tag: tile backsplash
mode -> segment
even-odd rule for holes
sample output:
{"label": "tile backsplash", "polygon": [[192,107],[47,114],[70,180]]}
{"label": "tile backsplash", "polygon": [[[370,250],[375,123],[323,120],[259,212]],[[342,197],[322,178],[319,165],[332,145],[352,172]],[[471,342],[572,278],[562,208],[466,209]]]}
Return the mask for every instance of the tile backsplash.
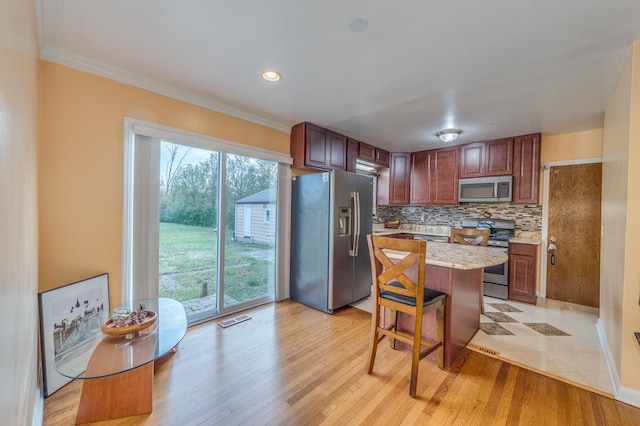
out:
{"label": "tile backsplash", "polygon": [[405,224],[445,225],[458,228],[464,218],[482,218],[485,211],[491,213],[493,219],[509,219],[515,221],[516,230],[525,231],[541,231],[542,221],[542,207],[537,205],[517,205],[505,203],[470,203],[454,206],[400,206],[378,205],[374,223],[382,223],[386,221],[399,220]]}

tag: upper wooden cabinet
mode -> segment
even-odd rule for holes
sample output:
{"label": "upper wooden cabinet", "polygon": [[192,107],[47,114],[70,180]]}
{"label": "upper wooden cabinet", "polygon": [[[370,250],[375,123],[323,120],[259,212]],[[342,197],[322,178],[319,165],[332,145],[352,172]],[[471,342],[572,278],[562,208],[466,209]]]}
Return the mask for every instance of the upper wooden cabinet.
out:
{"label": "upper wooden cabinet", "polygon": [[506,138],[463,145],[460,148],[459,177],[465,178],[507,175],[511,175],[513,170],[513,148],[514,138]]}
{"label": "upper wooden cabinet", "polygon": [[418,152],[411,155],[411,171],[410,204],[458,204],[458,147],[447,148]]}
{"label": "upper wooden cabinet", "polygon": [[383,167],[388,167],[390,159],[390,152],[379,148],[376,148],[376,156],[375,163]]}
{"label": "upper wooden cabinet", "polygon": [[390,153],[389,168],[381,171],[378,176],[377,189],[377,204],[384,205],[388,204],[393,205],[402,205],[409,204],[410,198],[410,175],[411,171],[410,162],[411,154],[403,153]]}
{"label": "upper wooden cabinet", "polygon": [[513,204],[539,204],[539,181],[540,159],[540,133],[520,136],[514,138],[513,184]]}
{"label": "upper wooden cabinet", "polygon": [[350,172],[356,172],[356,161],[359,155],[359,142],[351,138],[347,138],[347,165],[346,170]]}
{"label": "upper wooden cabinet", "polygon": [[381,167],[389,167],[389,152],[323,128],[307,122],[303,122],[293,126],[290,139],[290,148],[294,168],[308,167],[326,170],[337,169],[356,172],[356,159],[365,160]]}
{"label": "upper wooden cabinet", "polygon": [[451,148],[445,148],[432,151],[430,162],[430,204],[458,204],[458,147]]}
{"label": "upper wooden cabinet", "polygon": [[327,170],[332,169],[346,170],[347,166],[346,150],[347,148],[347,137],[312,124],[304,122],[297,124],[292,128],[291,137],[291,154],[293,158],[293,167],[309,167]]}
{"label": "upper wooden cabinet", "polygon": [[360,159],[367,160],[373,162],[375,161],[375,152],[376,148],[374,146],[361,142],[359,142],[359,147],[358,156]]}
{"label": "upper wooden cabinet", "polygon": [[358,158],[368,161],[372,162],[379,166],[385,167],[389,167],[389,152],[365,143],[363,142],[359,142],[358,154]]}
{"label": "upper wooden cabinet", "polygon": [[431,151],[423,151],[419,152],[411,153],[411,165],[410,200],[410,204],[426,204],[430,203],[430,169]]}
{"label": "upper wooden cabinet", "polygon": [[485,142],[479,142],[460,146],[460,152],[459,175],[460,178],[480,177],[484,176],[485,163],[484,157],[485,153]]}

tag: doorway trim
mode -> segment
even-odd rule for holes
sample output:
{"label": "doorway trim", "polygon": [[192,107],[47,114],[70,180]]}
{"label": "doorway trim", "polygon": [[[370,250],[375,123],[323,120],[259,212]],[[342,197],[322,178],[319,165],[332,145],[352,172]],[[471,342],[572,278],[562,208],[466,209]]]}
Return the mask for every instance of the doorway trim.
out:
{"label": "doorway trim", "polygon": [[548,231],[549,207],[549,193],[550,167],[573,165],[598,163],[602,163],[602,157],[593,158],[570,160],[547,162],[541,164],[541,168],[543,172],[543,186],[542,211],[541,253],[539,261],[540,271],[540,288],[538,293],[538,297],[546,298],[547,280],[547,263]]}
{"label": "doorway trim", "polygon": [[[289,297],[289,262],[290,244],[289,237],[291,198],[291,167],[293,160],[290,155],[263,148],[226,140],[210,136],[129,117],[124,117],[123,190],[121,298],[121,304],[134,299],[132,266],[133,260],[133,218],[132,213],[134,204],[133,195],[133,171],[135,135],[168,140],[205,149],[217,150],[225,153],[252,157],[277,163],[277,189],[278,195],[277,200],[276,231],[278,235],[276,247],[275,300],[279,301]],[[219,314],[226,315],[247,308],[242,303],[233,308]],[[224,197],[224,186],[219,196]]]}

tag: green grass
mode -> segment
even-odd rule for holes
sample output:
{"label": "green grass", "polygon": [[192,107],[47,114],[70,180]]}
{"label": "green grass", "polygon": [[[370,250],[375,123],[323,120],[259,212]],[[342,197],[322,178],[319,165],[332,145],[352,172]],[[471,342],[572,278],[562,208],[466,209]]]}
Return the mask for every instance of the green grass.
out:
{"label": "green grass", "polygon": [[[216,293],[217,237],[212,228],[166,223],[160,223],[160,251],[159,258],[160,280],[160,295],[182,301],[195,299]],[[227,238],[225,248],[226,259],[224,273],[226,305],[233,299],[238,302],[249,300],[267,294],[274,294],[274,273],[275,247],[264,244],[253,244],[239,243]]]}

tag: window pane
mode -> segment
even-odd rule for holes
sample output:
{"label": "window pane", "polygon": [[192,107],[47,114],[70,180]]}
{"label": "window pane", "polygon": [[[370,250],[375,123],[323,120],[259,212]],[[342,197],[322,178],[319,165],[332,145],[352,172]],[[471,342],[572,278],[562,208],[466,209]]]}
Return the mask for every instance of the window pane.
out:
{"label": "window pane", "polygon": [[226,227],[224,271],[224,305],[228,306],[262,297],[274,298],[275,286],[276,243],[277,163],[238,155],[226,154]]}
{"label": "window pane", "polygon": [[216,295],[217,291],[217,222],[219,159],[219,153],[164,141],[161,145],[159,237],[159,295],[177,300],[183,303],[188,319],[217,313]]}

